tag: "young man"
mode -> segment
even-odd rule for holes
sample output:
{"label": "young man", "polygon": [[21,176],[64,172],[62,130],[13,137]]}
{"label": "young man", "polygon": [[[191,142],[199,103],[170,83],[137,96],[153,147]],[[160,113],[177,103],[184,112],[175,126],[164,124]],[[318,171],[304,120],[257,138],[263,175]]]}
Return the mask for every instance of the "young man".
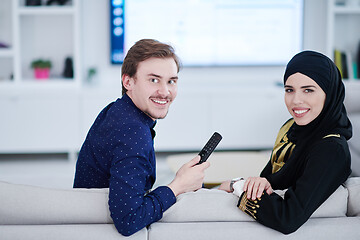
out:
{"label": "young man", "polygon": [[121,234],[128,236],[140,230],[148,225],[161,219],[164,212],[176,202],[176,196],[184,192],[193,191],[201,188],[204,176],[204,170],[210,166],[208,162],[196,166],[201,157],[196,157],[181,167],[172,182],[166,186],[162,186],[150,191],[155,181],[156,168],[153,141],[155,134],[154,127],[157,119],[161,119],[166,116],[170,105],[177,95],[177,86],[179,67],[179,60],[171,46],[149,39],[144,39],[139,41],[129,50],[122,66],[122,79],[123,97],[111,103],[101,111],[91,128],[81,149],[77,163],[74,184],[74,188],[109,188],[109,209],[116,228]]}

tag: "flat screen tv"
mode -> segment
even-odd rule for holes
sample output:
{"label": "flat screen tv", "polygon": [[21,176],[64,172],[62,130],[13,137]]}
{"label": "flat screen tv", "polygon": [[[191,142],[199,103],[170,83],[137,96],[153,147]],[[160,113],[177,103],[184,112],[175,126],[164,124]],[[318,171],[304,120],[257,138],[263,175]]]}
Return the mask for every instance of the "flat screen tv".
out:
{"label": "flat screen tv", "polygon": [[284,65],[296,53],[302,50],[303,38],[303,0],[110,0],[110,6],[111,64],[121,64],[128,49],[137,41],[144,38],[152,38],[172,45],[181,59],[183,66],[232,66],[265,65]]}

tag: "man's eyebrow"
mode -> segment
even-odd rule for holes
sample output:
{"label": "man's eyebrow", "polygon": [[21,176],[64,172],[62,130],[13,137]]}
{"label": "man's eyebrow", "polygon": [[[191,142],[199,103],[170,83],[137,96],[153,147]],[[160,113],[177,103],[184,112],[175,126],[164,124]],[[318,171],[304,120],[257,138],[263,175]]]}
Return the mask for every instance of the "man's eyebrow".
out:
{"label": "man's eyebrow", "polygon": [[161,76],[153,73],[149,73],[148,76],[157,77],[157,78],[161,78]]}
{"label": "man's eyebrow", "polygon": [[[161,76],[153,73],[151,73],[149,74],[147,75],[151,77],[162,78],[162,76]],[[173,79],[178,79],[178,76],[174,76],[172,77],[169,78],[172,79],[175,80]]]}

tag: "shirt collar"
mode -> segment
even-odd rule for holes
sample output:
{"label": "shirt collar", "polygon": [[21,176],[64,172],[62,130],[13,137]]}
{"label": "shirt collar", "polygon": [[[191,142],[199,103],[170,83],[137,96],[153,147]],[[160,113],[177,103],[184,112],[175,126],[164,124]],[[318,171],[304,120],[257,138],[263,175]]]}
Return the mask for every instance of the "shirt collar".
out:
{"label": "shirt collar", "polygon": [[[125,93],[122,98],[126,103],[134,109],[135,109],[138,114],[144,123],[151,129],[153,129],[155,126],[157,122],[155,119],[155,121],[152,119],[146,114],[142,111],[135,105],[130,97]],[[153,137],[156,135],[154,134],[152,135],[154,135]]]}

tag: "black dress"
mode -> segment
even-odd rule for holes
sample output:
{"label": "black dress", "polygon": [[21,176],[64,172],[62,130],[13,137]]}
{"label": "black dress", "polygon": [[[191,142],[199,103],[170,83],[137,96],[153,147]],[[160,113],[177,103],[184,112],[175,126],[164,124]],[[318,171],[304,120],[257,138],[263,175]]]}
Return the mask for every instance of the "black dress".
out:
{"label": "black dress", "polygon": [[[351,167],[350,155],[346,139],[342,136],[332,135],[316,142],[307,152],[302,154],[301,159],[295,163],[285,163],[277,172],[273,173],[273,169],[274,163],[270,160],[259,176],[267,178],[273,189],[287,189],[283,198],[275,193],[268,195],[265,191],[260,200],[253,201],[247,198],[244,192],[239,201],[239,208],[251,216],[264,225],[286,234],[292,233],[305,223],[317,208],[347,179],[351,172],[350,165]],[[284,129],[288,126],[285,124],[279,132],[281,136]]]}

